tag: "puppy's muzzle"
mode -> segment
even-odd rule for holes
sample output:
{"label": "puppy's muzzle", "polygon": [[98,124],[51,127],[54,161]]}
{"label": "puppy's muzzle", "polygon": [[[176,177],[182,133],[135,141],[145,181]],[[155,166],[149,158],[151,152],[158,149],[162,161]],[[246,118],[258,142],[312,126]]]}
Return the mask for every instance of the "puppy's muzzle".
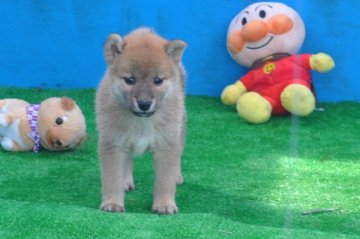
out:
{"label": "puppy's muzzle", "polygon": [[152,105],[152,101],[148,100],[139,100],[137,101],[138,107],[141,111],[146,112],[150,109]]}
{"label": "puppy's muzzle", "polygon": [[153,100],[138,100],[136,101],[137,109],[134,111],[133,112],[134,114],[140,117],[148,117],[155,113],[155,111],[153,105],[154,104]]}

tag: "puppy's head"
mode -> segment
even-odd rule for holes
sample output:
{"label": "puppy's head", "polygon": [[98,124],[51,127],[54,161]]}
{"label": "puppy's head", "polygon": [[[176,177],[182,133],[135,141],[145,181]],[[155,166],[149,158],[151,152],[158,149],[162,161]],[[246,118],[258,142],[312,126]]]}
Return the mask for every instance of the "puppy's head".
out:
{"label": "puppy's head", "polygon": [[181,60],[186,44],[182,41],[178,40],[168,41],[160,37],[147,28],[140,28],[124,38],[116,34],[112,34],[107,38],[104,49],[105,58],[108,65],[108,71],[109,77],[112,83],[113,90],[120,103],[125,107],[133,112],[136,116],[147,117],[154,114],[164,101],[172,96],[175,91],[182,91],[181,67]]}

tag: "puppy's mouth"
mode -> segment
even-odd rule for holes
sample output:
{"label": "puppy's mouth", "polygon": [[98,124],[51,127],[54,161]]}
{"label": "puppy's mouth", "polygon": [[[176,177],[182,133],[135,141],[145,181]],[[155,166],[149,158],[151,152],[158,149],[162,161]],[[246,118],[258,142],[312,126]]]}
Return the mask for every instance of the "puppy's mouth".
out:
{"label": "puppy's mouth", "polygon": [[132,111],[136,116],[141,117],[148,117],[152,116],[155,112],[156,111],[146,112]]}

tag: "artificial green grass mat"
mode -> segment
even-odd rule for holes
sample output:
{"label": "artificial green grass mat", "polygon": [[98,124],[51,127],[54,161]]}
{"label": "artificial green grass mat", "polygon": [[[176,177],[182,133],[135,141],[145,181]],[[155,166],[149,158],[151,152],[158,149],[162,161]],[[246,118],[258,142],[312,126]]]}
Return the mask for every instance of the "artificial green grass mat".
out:
{"label": "artificial green grass mat", "polygon": [[[101,212],[98,208],[101,200],[99,168],[97,156],[97,136],[94,112],[94,90],[49,90],[0,88],[0,98],[21,98],[36,104],[47,97],[64,95],[74,98],[82,109],[87,119],[87,142],[75,150],[61,153],[42,150],[37,154],[30,152],[20,153],[0,151],[0,238],[360,238],[360,104],[352,102],[318,104],[326,111],[316,111],[306,118],[286,117],[273,117],[268,123],[260,125],[250,125],[239,119],[234,108],[222,105],[218,98],[190,96],[186,100],[188,120],[186,148],[183,157],[183,174],[185,183],[177,189],[177,203],[181,213],[173,216],[158,216],[151,213],[153,181],[154,177],[150,154],[137,158],[135,164],[135,176],[136,190],[126,194],[126,214],[116,214]],[[332,208],[336,211],[308,215],[301,215],[305,210]]]}

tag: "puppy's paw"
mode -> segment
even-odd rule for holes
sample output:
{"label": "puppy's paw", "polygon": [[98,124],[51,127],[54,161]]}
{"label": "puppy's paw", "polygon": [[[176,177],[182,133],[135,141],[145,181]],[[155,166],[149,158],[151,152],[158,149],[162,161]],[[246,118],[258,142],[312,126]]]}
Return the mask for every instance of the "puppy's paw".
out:
{"label": "puppy's paw", "polygon": [[127,191],[133,191],[135,189],[135,185],[133,181],[125,181],[125,187],[124,185],[125,191],[129,192]]}
{"label": "puppy's paw", "polygon": [[108,212],[117,213],[125,212],[125,209],[123,205],[121,205],[114,203],[102,203],[100,207],[102,211]]}
{"label": "puppy's paw", "polygon": [[176,205],[175,201],[172,200],[167,202],[161,203],[156,203],[156,201],[153,205],[152,210],[153,213],[165,215],[163,214],[174,214],[178,213],[178,209]]}

